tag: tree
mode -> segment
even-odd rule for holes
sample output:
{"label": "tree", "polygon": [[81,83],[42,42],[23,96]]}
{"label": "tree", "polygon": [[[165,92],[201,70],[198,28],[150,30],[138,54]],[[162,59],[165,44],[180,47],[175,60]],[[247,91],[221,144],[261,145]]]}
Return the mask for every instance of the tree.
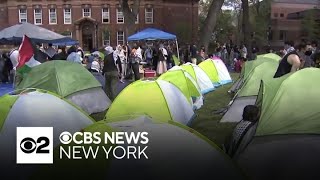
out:
{"label": "tree", "polygon": [[301,37],[310,40],[315,40],[319,37],[320,33],[319,28],[320,28],[319,23],[317,20],[315,15],[316,15],[315,9],[313,9],[306,11],[306,12],[302,19],[301,23],[302,27],[303,37]]}
{"label": "tree", "polygon": [[260,47],[259,49],[263,47],[268,45],[268,36],[270,24],[271,4],[271,0],[265,0],[261,1],[257,0],[251,0],[251,6],[249,11],[250,17],[251,26],[253,34],[253,40],[256,44],[256,46]]}
{"label": "tree", "polygon": [[214,31],[216,36],[215,40],[223,43],[229,41],[231,37],[231,35],[233,35],[236,33],[237,25],[233,18],[234,18],[232,13],[234,12],[230,10],[223,10],[219,17],[217,21],[216,26]]}
{"label": "tree", "polygon": [[206,19],[204,21],[203,27],[201,28],[200,39],[199,45],[204,46],[207,51],[208,49],[209,44],[214,28],[215,30],[216,23],[219,15],[221,11],[221,8],[224,2],[224,0],[212,0],[210,4]]}
{"label": "tree", "polygon": [[249,4],[248,0],[242,0],[242,2],[243,18],[242,22],[244,37],[244,44],[246,45],[248,53],[247,56],[250,57],[251,57],[252,52],[252,48],[251,43],[252,45],[251,36],[252,34],[251,29],[251,25],[249,17]]}
{"label": "tree", "polygon": [[138,12],[139,14],[140,0],[133,0],[133,4],[131,8],[127,0],[119,0],[120,2],[121,8],[124,15],[126,31],[126,34],[127,36],[133,34],[135,31],[135,23]]}

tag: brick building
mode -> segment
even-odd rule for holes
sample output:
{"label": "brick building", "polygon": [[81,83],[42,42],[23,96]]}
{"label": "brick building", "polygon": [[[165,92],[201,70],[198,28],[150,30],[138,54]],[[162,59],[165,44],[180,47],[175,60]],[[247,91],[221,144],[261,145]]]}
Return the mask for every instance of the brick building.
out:
{"label": "brick building", "polygon": [[[0,0],[0,29],[20,23],[27,22],[35,24],[64,35],[79,40],[81,46],[85,49],[90,49],[95,47],[99,48],[108,44],[114,46],[118,44],[123,44],[126,40],[124,17],[119,4],[119,0]],[[135,32],[148,27],[154,27],[176,34],[179,40],[191,41],[196,39],[198,28],[198,0],[140,0],[140,5],[135,28]]]}
{"label": "brick building", "polygon": [[269,39],[270,45],[274,48],[278,48],[283,47],[284,41],[289,40],[296,42],[300,41],[303,37],[303,34],[301,26],[301,19],[292,19],[287,17],[291,14],[298,13],[310,9],[318,8],[320,4],[320,0],[273,0],[271,7],[271,24],[270,28],[271,32]]}

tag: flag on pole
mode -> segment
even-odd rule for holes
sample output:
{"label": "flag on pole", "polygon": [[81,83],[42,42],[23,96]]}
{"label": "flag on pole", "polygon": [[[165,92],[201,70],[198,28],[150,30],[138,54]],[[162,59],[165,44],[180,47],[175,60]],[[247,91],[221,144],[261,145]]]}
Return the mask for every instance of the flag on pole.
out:
{"label": "flag on pole", "polygon": [[33,67],[42,64],[34,58],[35,56],[35,52],[36,52],[35,48],[30,39],[28,36],[24,35],[22,42],[22,43],[19,48],[19,55],[18,59],[17,72],[22,73],[20,74],[28,73],[31,69]]}

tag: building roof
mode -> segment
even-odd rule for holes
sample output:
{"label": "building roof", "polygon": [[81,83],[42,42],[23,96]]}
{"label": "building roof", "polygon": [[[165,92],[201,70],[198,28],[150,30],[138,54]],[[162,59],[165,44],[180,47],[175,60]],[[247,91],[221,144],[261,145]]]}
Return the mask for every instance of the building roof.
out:
{"label": "building roof", "polygon": [[274,0],[275,3],[283,3],[298,4],[320,4],[320,1],[318,0]]}

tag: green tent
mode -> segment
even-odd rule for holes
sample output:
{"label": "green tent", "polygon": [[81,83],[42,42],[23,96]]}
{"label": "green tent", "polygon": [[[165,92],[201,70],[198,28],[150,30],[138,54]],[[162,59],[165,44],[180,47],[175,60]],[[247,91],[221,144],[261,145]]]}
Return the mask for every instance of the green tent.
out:
{"label": "green tent", "polygon": [[116,98],[113,102],[106,114],[105,119],[109,120],[114,119],[117,117],[126,116],[133,114],[146,114],[150,116],[154,119],[160,121],[166,120],[170,120],[179,122],[183,124],[189,124],[194,116],[193,107],[188,100],[178,88],[174,85],[166,81],[162,80],[158,80],[154,81],[147,80],[143,81],[141,80],[133,83],[126,87]]}
{"label": "green tent", "polygon": [[257,96],[259,91],[261,80],[270,79],[272,79],[278,67],[278,62],[272,61],[265,61],[256,67],[250,72],[248,76],[243,83],[241,89],[238,91],[237,96],[238,97],[249,96]]}
{"label": "green tent", "polygon": [[89,114],[101,112],[105,110],[110,106],[111,102],[110,100],[104,92],[102,86],[90,72],[80,64],[70,62],[61,60],[55,60],[53,61],[45,62],[33,68],[32,69],[16,88],[19,89],[30,88],[34,88],[43,89],[48,91],[53,92],[69,100],[80,107]]}
{"label": "green tent", "polygon": [[[163,74],[158,78],[158,80],[162,80],[170,82],[170,83],[175,85],[185,96],[189,101],[190,103],[194,105],[196,109],[199,109],[203,104],[203,97],[200,90],[199,86],[191,76],[191,75],[178,66],[174,66],[174,67],[170,69],[170,70]],[[194,103],[192,98],[196,98],[197,99]]]}
{"label": "green tent", "polygon": [[271,53],[268,54],[258,55],[256,60],[250,61],[246,61],[241,71],[239,78],[233,85],[229,90],[228,92],[236,93],[241,87],[243,83],[249,75],[252,70],[257,66],[263,63],[264,62],[272,61],[279,62],[281,59],[281,57],[275,54]]}
{"label": "green tent", "polygon": [[320,84],[316,81],[320,79],[320,70],[315,68],[306,68],[294,73],[287,74],[279,78],[264,80],[260,90],[256,104],[261,108],[261,115],[257,124],[250,128],[242,139],[237,151],[237,155],[234,159],[245,172],[254,179],[260,179],[264,180],[273,179],[319,179],[320,177],[318,170],[320,159],[319,153],[320,149],[320,97],[319,99]]}
{"label": "green tent", "polygon": [[267,58],[274,59],[272,60],[280,61],[281,59],[282,58],[278,55],[273,53],[268,53],[266,54],[259,55],[258,54],[257,59],[262,57]]}
{"label": "green tent", "polygon": [[222,60],[218,58],[213,58],[215,59],[208,59],[202,62],[198,65],[208,76],[212,82],[215,86],[219,86],[227,84],[232,82],[232,80],[227,68]]}
{"label": "green tent", "polygon": [[248,105],[251,105],[255,104],[260,87],[261,81],[264,80],[273,79],[273,77],[277,69],[278,65],[278,63],[274,61],[266,61],[264,62],[253,69],[248,76],[244,81],[241,86],[241,87],[233,98],[232,103],[228,108],[228,111],[225,113],[220,122],[240,122],[242,119],[242,115],[244,107]]}
{"label": "green tent", "polygon": [[191,75],[195,80],[199,86],[202,94],[205,94],[210,92],[214,90],[215,90],[215,88],[207,74],[206,74],[204,70],[202,70],[199,66],[188,62],[180,66],[183,69]]}
{"label": "green tent", "polygon": [[217,69],[215,65],[211,59],[208,59],[202,62],[198,65],[208,76],[212,82],[215,86],[218,86],[220,81],[219,76]]}
{"label": "green tent", "polygon": [[252,70],[259,65],[265,62],[271,61],[278,62],[280,61],[280,59],[276,60],[278,59],[271,59],[267,57],[260,57],[255,60],[251,61],[247,61],[244,66],[244,71],[241,71],[241,75],[243,76],[244,80],[248,77]]}
{"label": "green tent", "polygon": [[262,107],[261,112],[261,117],[257,129],[256,136],[259,136],[275,134],[320,134],[320,107],[320,102],[319,98],[320,86],[316,81],[320,79],[320,70],[315,68],[306,68],[290,75],[291,74],[278,78],[264,81],[260,94],[258,103],[260,103]]}
{"label": "green tent", "polygon": [[72,63],[67,61],[62,61],[56,60],[54,61],[50,61],[37,66],[32,68],[31,72],[27,75],[17,87],[17,89],[30,88],[38,88],[47,90],[55,93],[63,97],[65,97],[75,92],[91,88],[101,87],[101,84],[96,80],[92,74],[81,65],[76,63]]}

